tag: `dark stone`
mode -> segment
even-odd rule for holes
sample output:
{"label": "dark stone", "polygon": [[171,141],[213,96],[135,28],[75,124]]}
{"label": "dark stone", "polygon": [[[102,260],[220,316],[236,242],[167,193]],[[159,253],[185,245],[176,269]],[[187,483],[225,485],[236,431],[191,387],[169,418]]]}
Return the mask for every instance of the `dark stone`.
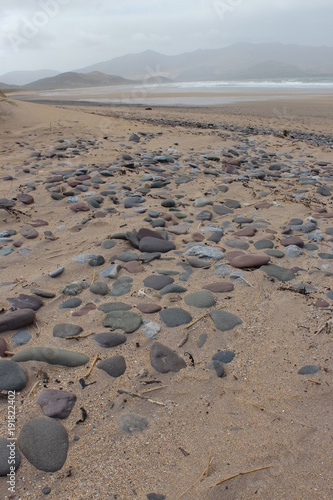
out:
{"label": "dark stone", "polygon": [[19,309],[14,311],[10,311],[0,316],[0,333],[21,328],[26,326],[34,322],[36,314],[34,310],[30,309]]}
{"label": "dark stone", "polygon": [[21,294],[17,297],[11,298],[7,298],[8,301],[10,305],[10,307],[17,309],[31,309],[35,311],[36,311],[43,306],[43,303],[41,299],[35,296],[31,296],[23,294]]}
{"label": "dark stone", "polygon": [[117,355],[119,356],[114,356],[106,359],[97,364],[97,368],[104,370],[107,374],[115,378],[117,378],[121,376],[125,373],[126,369],[126,364],[125,360],[123,356]]}
{"label": "dark stone", "polygon": [[104,332],[106,333],[102,333],[96,334],[94,335],[93,340],[100,346],[104,348],[110,348],[115,347],[122,344],[126,342],[126,337],[125,335],[121,333],[111,332]]}
{"label": "dark stone", "polygon": [[48,416],[48,417],[64,419],[69,416],[75,404],[77,398],[75,394],[66,391],[58,390],[47,389],[40,392],[37,397],[37,402],[41,407],[43,411],[44,415]]}
{"label": "dark stone", "polygon": [[166,326],[171,328],[179,326],[190,323],[192,320],[192,316],[186,311],[180,308],[169,308],[160,311],[159,314],[163,322]]}
{"label": "dark stone", "polygon": [[305,375],[312,375],[320,371],[320,367],[315,365],[307,365],[303,367],[298,371],[298,374]]}
{"label": "dark stone", "polygon": [[82,327],[78,325],[72,324],[61,323],[61,324],[56,325],[53,330],[53,336],[56,337],[65,338],[78,335],[83,331]]}
{"label": "dark stone", "polygon": [[26,386],[27,380],[26,374],[24,370],[17,364],[11,360],[1,360],[0,365],[0,390],[15,391],[20,391]]}
{"label": "dark stone", "polygon": [[167,347],[158,342],[154,342],[151,348],[150,355],[150,359],[152,367],[156,369],[160,373],[167,373],[171,371],[175,372],[179,371],[187,366],[185,361],[178,354]]}
{"label": "dark stone", "polygon": [[156,253],[154,252],[165,253],[176,249],[175,244],[171,241],[163,240],[153,237],[145,237],[140,240],[140,243],[139,248],[141,252]]}
{"label": "dark stone", "polygon": [[160,290],[166,286],[173,283],[174,279],[169,276],[157,275],[153,275],[148,277],[144,279],[144,285],[149,288],[151,288],[155,290]]}

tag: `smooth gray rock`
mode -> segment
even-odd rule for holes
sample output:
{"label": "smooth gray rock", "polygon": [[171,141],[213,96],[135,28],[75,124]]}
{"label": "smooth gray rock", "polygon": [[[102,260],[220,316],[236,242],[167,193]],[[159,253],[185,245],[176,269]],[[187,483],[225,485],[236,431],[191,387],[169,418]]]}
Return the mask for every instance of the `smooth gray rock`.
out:
{"label": "smooth gray rock", "polygon": [[160,275],[156,274],[158,275],[147,276],[149,277],[145,278],[143,282],[145,287],[151,288],[155,290],[161,290],[166,286],[171,284],[175,281],[172,277],[163,275]]}
{"label": "smooth gray rock", "polygon": [[19,346],[21,346],[27,344],[31,338],[31,336],[29,332],[21,330],[22,331],[19,331],[12,336],[11,341],[14,345]]}
{"label": "smooth gray rock", "polygon": [[184,300],[187,305],[190,306],[200,308],[207,308],[211,307],[216,304],[214,303],[216,302],[214,296],[210,292],[205,290],[201,290],[201,291],[194,292],[185,296]]}
{"label": "smooth gray rock", "polygon": [[146,320],[142,322],[140,329],[148,338],[155,338],[157,334],[161,331],[161,325],[158,323]]}
{"label": "smooth gray rock", "polygon": [[221,311],[216,310],[210,312],[210,315],[213,320],[215,326],[218,330],[223,331],[227,331],[231,330],[237,326],[238,325],[242,324],[242,320],[240,318],[233,314],[226,311],[221,310]]}
{"label": "smooth gray rock", "polygon": [[106,283],[102,282],[95,282],[89,287],[89,291],[94,294],[104,296],[108,294],[109,290],[109,289]]}
{"label": "smooth gray rock", "polygon": [[76,400],[76,395],[70,392],[59,390],[45,389],[40,392],[37,397],[37,402],[41,407],[44,414],[49,417],[63,419],[67,418],[70,414],[75,404]]}
{"label": "smooth gray rock", "polygon": [[97,368],[101,369],[107,373],[109,375],[115,378],[117,378],[121,376],[125,373],[126,369],[126,364],[125,359],[122,355],[118,355],[106,359],[102,361],[97,364]]}
{"label": "smooth gray rock", "polygon": [[152,367],[160,373],[167,373],[171,371],[176,372],[187,367],[185,360],[182,358],[175,352],[166,346],[156,341],[151,347],[150,355],[150,359]]}
{"label": "smooth gray rock", "polygon": [[231,351],[220,351],[213,355],[212,359],[213,361],[216,360],[220,361],[223,363],[227,364],[233,361],[233,360],[235,356],[235,352]]}
{"label": "smooth gray rock", "polygon": [[141,252],[154,253],[166,253],[176,249],[175,244],[171,241],[170,241],[148,236],[141,239],[140,241],[139,248]]}
{"label": "smooth gray rock", "polygon": [[13,356],[12,360],[16,362],[24,362],[32,360],[45,362],[49,364],[60,365],[64,366],[73,367],[80,366],[86,364],[89,360],[89,356],[75,352],[66,350],[58,349],[51,347],[33,347],[21,351]]}
{"label": "smooth gray rock", "polygon": [[108,313],[105,318],[102,324],[106,327],[109,327],[115,330],[118,329],[125,331],[125,333],[131,333],[135,331],[140,327],[141,323],[141,318],[138,314],[128,311],[113,311]]}
{"label": "smooth gray rock", "polygon": [[99,310],[105,313],[108,313],[114,311],[129,311],[132,307],[128,304],[121,302],[114,302],[110,303],[106,303],[99,306],[98,309]]}
{"label": "smooth gray rock", "polygon": [[180,308],[169,308],[160,311],[159,314],[163,322],[166,326],[171,328],[179,326],[190,323],[192,320],[192,316],[186,311]]}
{"label": "smooth gray rock", "polygon": [[118,280],[113,283],[112,289],[109,294],[111,296],[120,297],[118,296],[123,296],[130,292],[132,287],[133,282],[133,278],[132,278],[128,276],[125,276],[118,279]]}
{"label": "smooth gray rock", "polygon": [[53,336],[56,337],[65,338],[78,335],[83,331],[82,327],[78,325],[62,323],[55,326],[53,330]]}
{"label": "smooth gray rock", "polygon": [[43,302],[39,297],[35,296],[30,296],[25,294],[21,294],[17,297],[7,299],[9,303],[11,308],[20,309],[32,309],[32,310],[36,311],[43,306]]}
{"label": "smooth gray rock", "polygon": [[95,334],[93,338],[94,342],[95,342],[100,346],[104,348],[110,348],[115,347],[122,344],[126,342],[126,337],[125,335],[121,333],[111,332],[107,332],[103,333]]}
{"label": "smooth gray rock", "polygon": [[67,458],[68,446],[68,437],[66,429],[60,423],[53,419],[48,417],[31,419],[23,425],[18,438],[19,447],[21,451],[30,463],[39,470],[47,472],[55,472],[62,468]]}
{"label": "smooth gray rock", "polygon": [[184,254],[187,256],[192,256],[202,258],[207,258],[216,260],[220,260],[224,258],[224,253],[221,251],[217,249],[208,246],[202,245],[196,245],[192,247]]}
{"label": "smooth gray rock", "polygon": [[182,285],[174,284],[174,283],[164,287],[164,288],[160,290],[160,295],[162,296],[173,293],[185,293],[187,290],[187,288],[180,286]]}
{"label": "smooth gray rock", "polygon": [[287,246],[284,248],[284,252],[288,257],[292,258],[296,258],[303,254],[303,249],[295,245],[289,245],[291,246]]}
{"label": "smooth gray rock", "polygon": [[290,270],[286,268],[272,264],[268,264],[270,265],[262,266],[261,269],[270,277],[271,277],[275,278],[280,281],[289,281],[294,279],[295,278],[295,274]]}
{"label": "smooth gray rock", "polygon": [[11,360],[0,360],[0,390],[15,391],[19,391],[23,389],[26,385],[27,381],[27,377],[25,371],[17,364]]}
{"label": "smooth gray rock", "polygon": [[298,374],[305,375],[312,375],[319,372],[320,371],[320,367],[315,365],[307,365],[303,367],[298,371]]}

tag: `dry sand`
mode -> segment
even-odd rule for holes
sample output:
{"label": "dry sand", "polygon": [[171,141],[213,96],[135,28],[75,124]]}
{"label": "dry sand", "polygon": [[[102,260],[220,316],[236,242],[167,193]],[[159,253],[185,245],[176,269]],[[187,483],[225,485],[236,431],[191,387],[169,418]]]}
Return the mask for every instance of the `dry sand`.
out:
{"label": "dry sand", "polygon": [[[71,311],[57,309],[64,298],[59,292],[64,285],[84,278],[90,283],[95,279],[94,268],[71,261],[73,257],[82,254],[103,254],[107,262],[113,255],[131,248],[128,242],[120,240],[113,250],[102,250],[100,243],[115,232],[150,227],[142,215],[106,200],[101,208],[114,207],[116,212],[103,218],[92,218],[84,225],[79,224],[88,214],[71,212],[66,202],[51,199],[43,181],[53,173],[86,165],[92,172],[97,165],[118,163],[124,153],[181,151],[180,165],[189,164],[184,158],[192,156],[197,162],[203,153],[226,150],[240,144],[245,135],[236,130],[215,130],[153,122],[163,119],[275,129],[278,135],[247,135],[255,147],[270,153],[292,155],[295,164],[311,167],[319,161],[332,163],[332,150],[324,142],[320,146],[284,137],[279,131],[287,129],[331,135],[333,122],[331,98],[313,100],[234,104],[217,108],[155,108],[150,111],[135,107],[52,106],[15,101],[14,105],[2,105],[7,111],[0,124],[0,177],[13,176],[12,180],[0,182],[0,198],[12,199],[31,182],[38,186],[31,193],[35,201],[29,207],[17,202],[15,214],[0,209],[0,232],[10,228],[18,230],[15,239],[32,250],[26,258],[16,250],[7,256],[0,256],[1,282],[16,282],[1,288],[1,307],[8,311],[7,298],[26,293],[33,287],[55,292],[56,299],[44,299],[44,305],[37,313],[37,324],[26,328],[32,336],[28,346],[16,347],[11,344],[12,332],[2,334],[11,350],[18,351],[28,347],[49,345],[105,358],[119,353],[126,358],[127,370],[121,378],[113,378],[95,368],[88,379],[97,383],[82,390],[79,381],[88,367],[66,368],[33,361],[20,364],[28,372],[28,384],[16,398],[17,435],[25,422],[43,414],[36,402],[37,395],[43,388],[40,371],[46,371],[49,378],[48,388],[70,390],[78,396],[71,415],[61,422],[68,432],[70,445],[66,464],[56,473],[46,473],[35,469],[24,456],[17,472],[16,498],[44,499],[41,489],[48,485],[51,489],[50,499],[99,499],[144,500],[152,492],[165,495],[167,499],[330,499],[333,495],[332,466],[332,327],[316,333],[332,316],[332,301],[325,296],[332,287],[332,261],[319,259],[317,252],[305,251],[299,258],[270,259],[274,264],[302,268],[293,281],[285,283],[270,279],[262,270],[242,271],[247,282],[235,284],[233,293],[216,293],[216,308],[222,308],[240,317],[243,323],[229,332],[217,331],[209,315],[190,327],[166,328],[157,314],[140,316],[163,324],[157,340],[173,349],[188,362],[188,367],[177,373],[160,374],[150,366],[149,355],[152,342],[139,330],[129,335],[126,344],[109,350],[100,348],[91,339],[67,340],[52,337],[53,327],[59,323],[76,323],[84,328],[83,334],[103,332],[103,314],[96,309],[81,317],[72,317]],[[283,228],[293,218],[305,219],[323,208],[332,213],[332,197],[322,197],[312,185],[302,186],[293,178],[283,174],[281,178],[230,183],[228,192],[209,197],[219,204],[226,198],[240,201],[242,207],[229,216],[214,215],[213,221],[217,226],[240,215],[266,220],[275,231],[274,248],[283,249],[279,242]],[[194,221],[187,235],[173,237],[178,250],[208,223],[194,220],[202,209],[193,207],[193,201],[234,175],[196,175],[193,182],[151,191],[144,204],[150,210],[169,211],[160,207],[164,197],[183,193],[184,210]],[[185,257],[172,253],[165,255],[176,259],[145,263],[143,272],[133,275],[122,269],[121,276],[129,275],[134,279],[131,293],[119,298],[100,297],[85,290],[80,296],[84,303],[125,302],[133,306],[148,299],[137,298],[144,281],[156,268],[183,271],[177,264]],[[62,159],[54,158],[39,162],[37,169],[29,156],[31,151],[51,151],[60,139],[97,141],[86,153]],[[129,434],[119,430],[118,416],[129,412],[143,416],[149,421],[146,431]],[[220,279],[231,281],[212,274],[214,263],[210,269],[194,269],[188,282],[181,283],[191,292]],[[207,310],[185,306],[183,295],[161,298],[152,290],[145,291],[163,307],[182,307],[190,312],[194,320],[199,319]],[[225,366],[226,377],[220,378],[207,366],[218,349],[236,352],[234,360]],[[139,171],[127,169],[104,182],[130,186],[134,193],[145,167],[140,167]],[[39,237],[27,241],[19,235],[20,228],[36,219],[46,220],[49,226],[38,228]],[[332,239],[324,230],[333,226],[332,219],[318,217],[318,226],[325,238],[318,244],[320,252],[332,252]],[[164,405],[118,393],[118,389],[138,393],[159,385],[163,387],[145,396]],[[1,397],[0,436],[7,436],[6,397]],[[317,291],[305,295],[289,290],[293,284],[302,282],[313,285]],[[298,370],[306,365],[319,365],[321,370],[314,375],[298,376]],[[298,202],[290,195],[303,187],[308,189],[303,202]],[[233,235],[227,230],[220,243],[211,246],[230,252],[224,241]],[[65,266],[65,272],[53,280],[47,274],[58,266]],[[128,141],[131,133],[147,133],[137,145]],[[8,498],[6,478],[0,478],[0,497]],[[262,201],[275,203],[271,208],[255,210],[254,205]],[[269,235],[263,227],[250,240],[256,241]],[[207,342],[199,349],[197,342],[201,333],[208,333]],[[76,425],[81,416],[80,406],[89,413],[85,423]],[[323,308],[314,307],[318,298],[326,299],[330,306]],[[56,239],[45,239],[43,230],[51,230]],[[195,367],[191,367],[185,351],[194,355]],[[184,347],[177,347],[187,332],[190,336]],[[23,172],[24,163],[30,163],[30,175]],[[269,468],[243,475],[237,474],[269,466]],[[144,379],[137,376],[144,368],[148,373]],[[207,162],[213,168],[221,168],[221,163]],[[161,382],[144,386],[145,379]],[[217,487],[218,481],[238,475]],[[328,171],[332,189],[332,165]],[[306,234],[295,232],[306,242]]]}

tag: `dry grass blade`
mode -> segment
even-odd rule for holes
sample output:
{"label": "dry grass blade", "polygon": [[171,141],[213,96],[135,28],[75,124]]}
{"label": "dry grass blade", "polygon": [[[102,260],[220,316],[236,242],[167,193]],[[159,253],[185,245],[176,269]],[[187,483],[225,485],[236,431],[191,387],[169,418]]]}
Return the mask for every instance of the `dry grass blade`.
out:
{"label": "dry grass blade", "polygon": [[96,355],[93,360],[92,364],[88,371],[84,376],[84,378],[88,378],[92,371],[98,360],[100,360],[99,356],[97,355]]}
{"label": "dry grass blade", "polygon": [[205,475],[206,479],[209,475],[209,471],[211,464],[212,460],[211,451],[209,454],[208,463],[206,467],[202,473],[197,479],[194,483],[193,483],[182,493],[177,497],[177,500],[179,500],[195,486]]}
{"label": "dry grass blade", "polygon": [[212,487],[215,487],[224,483],[232,479],[240,476],[249,474],[268,469],[274,467],[271,465],[267,466],[266,466],[250,470],[242,472],[237,473],[224,479],[220,481],[214,486]]}

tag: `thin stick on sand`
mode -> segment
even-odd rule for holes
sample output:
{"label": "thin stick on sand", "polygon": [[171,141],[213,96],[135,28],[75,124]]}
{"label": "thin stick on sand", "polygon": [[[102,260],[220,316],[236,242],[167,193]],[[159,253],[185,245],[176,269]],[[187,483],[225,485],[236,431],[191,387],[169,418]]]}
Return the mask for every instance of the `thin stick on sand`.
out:
{"label": "thin stick on sand", "polygon": [[84,376],[85,379],[89,377],[92,372],[92,371],[98,360],[100,360],[99,356],[97,355],[96,355],[93,360],[92,364],[88,371]]}
{"label": "thin stick on sand", "polygon": [[128,395],[132,397],[138,398],[149,402],[156,405],[166,407],[167,405],[163,403],[145,397],[139,394],[133,393],[120,389],[117,390],[118,394],[124,394]]}
{"label": "thin stick on sand", "polygon": [[189,491],[205,476],[207,478],[209,475],[209,471],[212,459],[213,458],[210,451],[208,459],[208,463],[201,475],[199,476],[195,482],[182,493],[177,497],[177,500],[179,500]]}
{"label": "thin stick on sand", "polygon": [[215,487],[224,483],[232,479],[240,476],[249,474],[267,469],[274,467],[271,465],[267,466],[266,466],[238,473],[228,477],[220,481],[213,486],[211,487]]}
{"label": "thin stick on sand", "polygon": [[85,335],[81,335],[71,336],[66,337],[67,341],[69,339],[76,339],[76,340],[80,339],[84,339],[89,337],[96,334],[94,333],[96,332],[92,332],[90,333]]}
{"label": "thin stick on sand", "polygon": [[149,393],[165,388],[169,387],[165,385],[163,386],[159,386],[148,390],[142,391],[138,394],[142,396],[143,395]]}

